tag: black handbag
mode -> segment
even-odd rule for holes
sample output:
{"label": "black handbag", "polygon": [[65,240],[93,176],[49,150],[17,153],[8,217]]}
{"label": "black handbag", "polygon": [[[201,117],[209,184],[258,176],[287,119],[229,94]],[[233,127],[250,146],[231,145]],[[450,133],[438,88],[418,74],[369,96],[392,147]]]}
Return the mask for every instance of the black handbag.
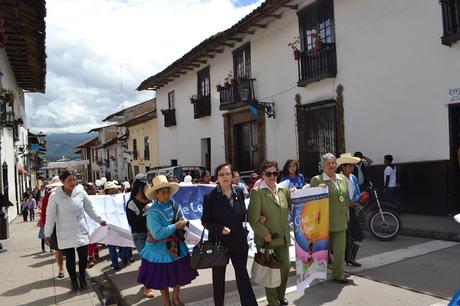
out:
{"label": "black handbag", "polygon": [[216,241],[203,241],[204,231],[203,231],[199,243],[193,248],[191,258],[191,264],[194,269],[206,269],[219,266],[223,266],[227,265],[229,261],[229,257],[227,251],[225,247],[221,242],[216,239]]}

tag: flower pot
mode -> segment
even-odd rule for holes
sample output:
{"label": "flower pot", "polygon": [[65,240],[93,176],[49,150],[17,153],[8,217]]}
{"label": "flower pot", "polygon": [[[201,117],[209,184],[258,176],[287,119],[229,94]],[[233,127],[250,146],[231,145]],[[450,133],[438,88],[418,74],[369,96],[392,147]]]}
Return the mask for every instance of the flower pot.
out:
{"label": "flower pot", "polygon": [[300,58],[301,53],[300,50],[297,49],[293,51],[294,57],[294,58],[297,62]]}
{"label": "flower pot", "polygon": [[220,84],[216,86],[218,92],[219,92],[223,89],[222,84],[221,86]]}
{"label": "flower pot", "polygon": [[321,44],[321,40],[320,39],[316,39],[315,42],[315,50],[317,51],[321,50],[322,46]]}
{"label": "flower pot", "polygon": [[226,83],[225,81],[224,87],[225,89],[229,89],[231,86],[231,84],[227,81]]}
{"label": "flower pot", "polygon": [[236,79],[231,79],[231,85],[234,86],[238,85],[238,80]]}
{"label": "flower pot", "polygon": [[5,101],[10,103],[14,102],[14,95],[10,93],[5,93]]}

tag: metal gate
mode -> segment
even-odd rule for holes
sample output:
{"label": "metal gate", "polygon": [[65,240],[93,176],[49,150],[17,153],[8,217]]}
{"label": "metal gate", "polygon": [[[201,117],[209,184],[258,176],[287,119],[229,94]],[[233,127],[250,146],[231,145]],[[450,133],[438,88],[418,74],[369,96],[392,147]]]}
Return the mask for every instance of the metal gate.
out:
{"label": "metal gate", "polygon": [[337,156],[337,125],[336,121],[337,115],[337,104],[335,100],[328,100],[311,104],[301,105],[297,106],[297,120],[300,170],[308,181],[314,176],[320,173],[320,161],[322,155],[329,152]]}

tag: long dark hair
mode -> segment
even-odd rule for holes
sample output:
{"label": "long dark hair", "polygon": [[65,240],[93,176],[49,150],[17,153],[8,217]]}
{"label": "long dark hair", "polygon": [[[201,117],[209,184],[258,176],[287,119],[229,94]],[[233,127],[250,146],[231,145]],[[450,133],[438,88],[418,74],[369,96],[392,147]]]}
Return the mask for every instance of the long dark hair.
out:
{"label": "long dark hair", "polygon": [[298,176],[299,176],[299,164],[297,160],[293,159],[288,159],[285,164],[283,168],[281,176],[288,176],[289,174],[289,168],[291,163],[294,162],[296,165],[296,171],[295,175]]}
{"label": "long dark hair", "polygon": [[143,190],[147,183],[143,180],[142,180],[136,179],[138,180],[135,180],[132,187],[129,201],[133,200],[135,196],[136,196],[139,191],[142,191],[143,193]]}

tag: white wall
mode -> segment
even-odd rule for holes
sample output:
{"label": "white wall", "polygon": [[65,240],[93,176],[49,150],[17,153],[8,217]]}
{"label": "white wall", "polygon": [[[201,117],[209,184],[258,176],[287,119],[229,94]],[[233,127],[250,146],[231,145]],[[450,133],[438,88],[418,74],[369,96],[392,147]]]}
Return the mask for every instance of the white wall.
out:
{"label": "white wall", "polygon": [[[460,47],[458,43],[451,48],[441,45],[442,26],[441,9],[437,1],[428,0],[382,1],[352,0],[335,0],[334,4],[338,70],[337,77],[310,84],[305,87],[297,87],[297,64],[288,45],[299,32],[298,18],[295,11],[291,10],[284,14],[282,19],[269,23],[267,29],[257,29],[256,34],[246,36],[243,43],[237,43],[233,49],[226,47],[225,52],[209,60],[212,92],[212,106],[211,117],[193,120],[193,106],[189,101],[190,96],[196,93],[196,72],[207,65],[202,66],[173,81],[157,91],[158,109],[167,108],[167,92],[175,90],[176,127],[164,128],[164,116],[158,113],[160,164],[169,164],[171,159],[178,159],[179,164],[201,164],[200,138],[211,137],[213,167],[225,160],[223,121],[216,85],[223,80],[232,67],[232,51],[243,44],[249,39],[251,44],[252,75],[255,79],[255,94],[258,101],[275,102],[276,119],[266,119],[266,150],[268,159],[274,159],[283,164],[287,158],[298,158],[297,139],[295,124],[294,96],[298,92],[302,97],[302,103],[312,103],[327,99],[335,99],[337,84],[343,84],[346,151],[362,151],[377,163],[383,163],[383,154],[393,154],[396,162],[443,160],[449,157],[448,89],[460,87]],[[301,8],[313,1],[300,1]]]}

